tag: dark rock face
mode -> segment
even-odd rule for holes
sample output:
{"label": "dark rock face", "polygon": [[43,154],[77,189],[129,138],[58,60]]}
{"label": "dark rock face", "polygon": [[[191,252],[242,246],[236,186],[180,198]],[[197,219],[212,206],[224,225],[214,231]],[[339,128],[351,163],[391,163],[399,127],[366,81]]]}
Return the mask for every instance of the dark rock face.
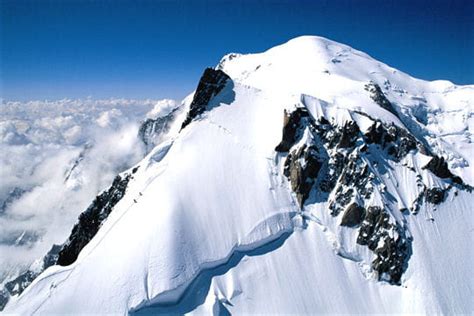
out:
{"label": "dark rock face", "polygon": [[399,160],[407,155],[411,150],[415,150],[419,146],[421,146],[413,136],[404,129],[400,128],[393,124],[387,125],[380,122],[375,122],[369,129],[364,136],[365,140],[368,144],[377,144],[389,154],[394,160]]}
{"label": "dark rock face", "polygon": [[6,283],[5,285],[5,289],[12,295],[16,295],[21,293],[34,279],[37,275],[33,272],[28,270],[26,272],[15,279]]}
{"label": "dark rock face", "polygon": [[340,138],[338,146],[340,148],[349,148],[354,146],[357,139],[359,133],[359,129],[358,125],[354,122],[352,121],[348,121],[344,126],[342,130],[341,138]]}
{"label": "dark rock face", "polygon": [[390,218],[387,212],[383,211],[380,207],[369,207],[361,226],[357,240],[357,244],[365,245],[376,254],[376,258],[372,262],[373,269],[377,271],[380,280],[385,280],[392,284],[400,284],[400,280],[403,273],[406,268],[409,257],[411,253],[411,239],[405,235],[405,230],[399,224],[390,222]]}
{"label": "dark rock face", "polygon": [[398,117],[399,116],[393,105],[391,103],[386,97],[382,91],[379,85],[373,82],[371,82],[366,85],[365,84],[365,89],[371,93],[371,99],[381,107],[386,110]]}
{"label": "dark rock face", "polygon": [[[290,180],[291,186],[297,197],[298,202],[302,205],[308,197],[311,190],[321,168],[322,164],[319,160],[318,153],[316,147],[312,147],[303,146],[289,154],[285,162],[284,173]],[[305,162],[305,165],[301,164],[301,160]]]}
{"label": "dark rock face", "polygon": [[9,295],[5,289],[1,289],[3,290],[0,290],[0,311],[2,311],[5,307],[9,300],[10,295]]}
{"label": "dark rock face", "polygon": [[79,222],[74,226],[71,234],[67,242],[62,247],[58,254],[57,264],[64,266],[66,266],[72,263],[76,260],[79,253],[95,235],[102,224],[111,212],[113,207],[119,202],[125,193],[129,181],[131,177],[129,174],[123,177],[117,176],[113,182],[112,186],[108,190],[97,196],[91,205],[79,217]]}
{"label": "dark rock face", "polygon": [[151,149],[153,149],[156,144],[153,143],[153,139],[168,132],[176,116],[178,109],[175,109],[167,115],[153,119],[146,119],[140,126],[138,134],[140,139],[145,145],[147,154]]}
{"label": "dark rock face", "polygon": [[231,78],[221,70],[216,70],[212,68],[206,68],[200,80],[197,88],[187,116],[185,120],[182,125],[181,129],[185,128],[194,118],[205,111],[208,104],[210,100],[222,90],[225,86],[228,80],[231,80]]}
{"label": "dark rock face", "polygon": [[448,178],[452,179],[453,182],[457,184],[463,184],[463,182],[461,178],[457,176],[453,175],[449,169],[447,164],[443,157],[440,158],[436,156],[434,156],[429,162],[426,166],[423,167],[423,169],[427,169],[437,176],[444,179]]}
{"label": "dark rock face", "polygon": [[297,140],[301,138],[302,134],[305,124],[303,123],[304,118],[309,118],[309,112],[304,108],[298,108],[289,114],[285,109],[284,114],[283,135],[282,140],[278,146],[274,149],[278,152],[288,152],[293,145]]}
{"label": "dark rock face", "polygon": [[425,191],[425,197],[427,202],[434,204],[438,204],[442,203],[445,199],[446,193],[446,191],[441,188],[436,188],[438,187],[434,188],[428,189]]}
{"label": "dark rock face", "polygon": [[46,255],[43,259],[43,270],[47,269],[47,268],[56,264],[58,259],[60,250],[62,249],[62,245],[53,245],[49,252]]}
{"label": "dark rock face", "polygon": [[325,193],[329,193],[333,190],[337,183],[339,177],[343,170],[346,158],[343,154],[339,153],[334,153],[336,154],[330,156],[329,160],[327,162],[327,170],[321,180],[319,184],[319,189]]}
{"label": "dark rock face", "polygon": [[336,186],[334,198],[329,204],[329,208],[331,215],[336,216],[350,203],[353,198],[360,197],[364,199],[369,199],[373,191],[373,185],[370,181],[375,177],[371,173],[366,163],[362,161],[361,157],[358,155],[352,155],[344,159],[344,168],[337,178],[338,181]]}
{"label": "dark rock face", "polygon": [[352,203],[345,211],[341,221],[341,225],[343,226],[350,227],[354,227],[360,225],[365,216],[365,209],[357,204],[356,203]]}

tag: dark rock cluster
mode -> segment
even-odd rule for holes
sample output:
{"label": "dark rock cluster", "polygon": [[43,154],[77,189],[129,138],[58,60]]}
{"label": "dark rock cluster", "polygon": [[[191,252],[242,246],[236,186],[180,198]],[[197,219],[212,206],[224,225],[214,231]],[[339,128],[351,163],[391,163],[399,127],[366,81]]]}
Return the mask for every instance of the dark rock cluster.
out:
{"label": "dark rock cluster", "polygon": [[371,95],[370,94],[371,99],[381,107],[386,110],[398,117],[399,116],[395,108],[382,91],[379,85],[373,82],[371,82],[367,84],[366,83],[365,88]]}
{"label": "dark rock cluster", "polygon": [[359,128],[357,124],[356,123],[352,121],[347,121],[349,122],[346,122],[342,129],[341,137],[340,138],[338,143],[338,147],[341,148],[350,148],[354,146],[358,137],[359,132]]}
{"label": "dark rock cluster", "polygon": [[111,212],[114,206],[121,200],[125,193],[131,175],[127,175],[123,177],[119,175],[114,180],[111,187],[96,197],[90,206],[79,217],[79,221],[74,227],[67,241],[59,252],[57,263],[59,265],[66,266],[72,264],[77,258],[80,252],[96,234],[102,224]]}
{"label": "dark rock cluster", "polygon": [[3,301],[5,306],[9,300],[10,296],[19,295],[25,288],[31,284],[31,282],[37,277],[38,273],[28,270],[13,280],[6,283],[2,293],[0,293],[0,305],[1,309],[5,308],[1,304]]}
{"label": "dark rock cluster", "polygon": [[442,203],[445,199],[446,195],[448,189],[444,189],[436,187],[434,188],[430,188],[425,190],[425,198],[427,202],[434,204],[438,204]]}
{"label": "dark rock cluster", "polygon": [[378,207],[369,207],[366,212],[364,219],[360,227],[357,239],[358,244],[367,246],[377,256],[372,262],[372,268],[378,272],[379,279],[386,281],[392,284],[400,284],[401,276],[406,268],[411,251],[411,238],[407,237],[403,228],[397,223],[391,223],[389,213]]}
{"label": "dark rock cluster", "polygon": [[[405,129],[392,124],[387,124],[375,119],[367,132],[362,133],[355,121],[348,121],[342,126],[329,122],[324,116],[314,120],[306,108],[298,108],[291,112],[284,112],[284,119],[282,140],[275,150],[281,153],[288,153],[284,165],[284,174],[289,180],[290,186],[302,208],[312,192],[321,199],[326,200],[331,216],[337,216],[342,212],[341,226],[358,229],[357,243],[368,247],[376,255],[371,265],[378,275],[379,279],[394,284],[400,284],[401,277],[407,266],[411,253],[411,240],[403,222],[399,222],[390,212],[383,207],[359,204],[354,201],[368,201],[376,188],[388,201],[393,198],[377,175],[387,173],[387,160],[398,162],[412,151],[419,150],[425,153],[423,145]],[[448,189],[423,187],[413,209],[417,210],[423,201],[438,204],[444,201]],[[453,176],[443,159],[434,156],[426,168],[441,178],[450,178],[456,183],[461,180]],[[391,105],[378,86],[369,85],[367,89],[373,93],[374,100],[388,110]],[[311,135],[304,144],[298,144],[306,128]]]}
{"label": "dark rock cluster", "polygon": [[373,185],[371,181],[374,177],[366,163],[362,161],[361,156],[357,154],[354,154],[344,158],[344,166],[338,178],[337,184],[334,197],[329,204],[329,208],[331,215],[336,216],[355,198],[369,199],[373,191]]}
{"label": "dark rock cluster", "polygon": [[451,179],[454,183],[462,185],[463,183],[462,179],[459,177],[452,174],[448,167],[447,163],[442,156],[441,158],[434,156],[425,167],[422,168],[427,169],[440,178],[446,179],[447,178]]}
{"label": "dark rock cluster", "polygon": [[341,223],[342,226],[351,227],[355,227],[361,224],[365,216],[365,209],[357,204],[358,203],[351,203],[347,208],[344,213],[342,218]]}
{"label": "dark rock cluster", "polygon": [[[299,203],[302,205],[307,198],[315,182],[322,165],[316,147],[303,145],[303,146],[289,154],[286,160],[285,159],[284,173],[290,180],[291,186],[297,197]],[[304,160],[304,164],[300,163]]]}
{"label": "dark rock cluster", "polygon": [[407,155],[412,150],[417,149],[417,145],[421,146],[413,136],[408,131],[393,124],[384,124],[378,121],[373,123],[367,132],[365,133],[364,138],[367,144],[377,144],[389,154],[394,160],[399,160]]}
{"label": "dark rock cluster", "polygon": [[225,86],[228,80],[231,80],[229,76],[224,72],[222,70],[210,68],[206,68],[199,82],[195,93],[187,116],[182,125],[181,129],[185,128],[195,117],[201,114],[205,111],[210,100],[222,90]]}
{"label": "dark rock cluster", "polygon": [[67,182],[70,178],[75,170],[81,163],[85,158],[90,150],[91,150],[93,146],[90,144],[86,144],[83,149],[80,153],[78,157],[74,160],[70,169],[69,170],[66,174],[64,182]]}
{"label": "dark rock cluster", "polygon": [[8,302],[10,298],[10,295],[5,288],[1,289],[0,290],[0,311],[4,309],[4,308]]}
{"label": "dark rock cluster", "polygon": [[297,109],[289,113],[285,109],[284,113],[283,130],[283,136],[282,140],[278,146],[274,149],[278,152],[286,152],[301,138],[304,128],[307,124],[303,121],[309,117],[309,113],[306,108],[297,108]]}

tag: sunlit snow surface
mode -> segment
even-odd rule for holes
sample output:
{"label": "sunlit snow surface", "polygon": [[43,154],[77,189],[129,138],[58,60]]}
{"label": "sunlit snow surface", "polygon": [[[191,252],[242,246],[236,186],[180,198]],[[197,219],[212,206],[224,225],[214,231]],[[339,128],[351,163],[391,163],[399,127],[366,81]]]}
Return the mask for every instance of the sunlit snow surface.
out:
{"label": "sunlit snow surface", "polygon": [[[456,86],[446,81],[427,82],[412,78],[346,46],[318,37],[301,37],[261,54],[226,56],[218,66],[233,79],[209,104],[208,111],[180,132],[175,127],[167,140],[158,146],[141,161],[126,193],[97,234],[83,250],[75,263],[67,267],[53,266],[40,275],[24,293],[7,305],[6,312],[29,314],[34,313],[203,313],[362,313],[375,312],[468,313],[473,311],[472,246],[473,216],[471,211],[473,194],[462,191],[455,197],[451,190],[446,202],[435,207],[425,203],[417,215],[405,215],[409,231],[413,238],[413,252],[400,287],[377,281],[365,259],[370,254],[358,245],[346,250],[355,232],[338,226],[337,219],[330,216],[325,203],[306,205],[302,213],[282,173],[282,157],[273,150],[281,139],[283,110],[303,105],[335,122],[343,122],[351,117],[364,129],[364,119],[352,114],[361,111],[373,117],[402,126],[412,122],[409,127],[416,137],[429,143],[436,154],[447,157],[451,170],[473,185],[472,141],[474,86]],[[387,174],[387,186],[400,183],[396,190],[400,203],[412,200],[414,181],[394,164],[393,171]],[[373,102],[364,87],[371,80],[379,85],[403,115],[399,119]],[[410,163],[419,169],[425,160],[422,154],[410,155]]]}

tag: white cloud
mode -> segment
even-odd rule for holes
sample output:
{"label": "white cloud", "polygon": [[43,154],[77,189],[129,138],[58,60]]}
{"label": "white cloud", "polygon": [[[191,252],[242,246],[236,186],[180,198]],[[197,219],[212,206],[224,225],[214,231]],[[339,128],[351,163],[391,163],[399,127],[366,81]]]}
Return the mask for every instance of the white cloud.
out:
{"label": "white cloud", "polygon": [[[93,100],[89,98],[84,100],[67,99],[56,101],[2,102],[0,116],[0,200],[0,208],[12,191],[23,192],[19,197],[7,204],[4,210],[0,210],[0,284],[8,273],[20,267],[29,266],[36,259],[45,254],[54,243],[62,243],[67,237],[78,216],[92,201],[99,192],[109,186],[117,173],[129,167],[140,160],[144,154],[142,144],[137,138],[139,123],[147,117],[154,117],[165,114],[177,105],[173,100],[131,100],[121,99]],[[22,246],[12,245],[12,240],[22,240]],[[30,236],[26,243],[20,238],[22,234]]]}
{"label": "white cloud", "polygon": [[168,114],[175,108],[176,108],[177,104],[175,100],[168,99],[164,99],[157,102],[152,110],[147,113],[147,118],[149,118],[153,119],[157,117],[164,116]]}

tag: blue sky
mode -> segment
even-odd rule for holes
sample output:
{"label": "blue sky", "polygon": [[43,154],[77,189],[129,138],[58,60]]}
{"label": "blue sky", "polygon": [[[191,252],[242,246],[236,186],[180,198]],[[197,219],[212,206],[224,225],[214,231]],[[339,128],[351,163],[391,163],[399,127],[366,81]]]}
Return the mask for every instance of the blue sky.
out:
{"label": "blue sky", "polygon": [[295,1],[117,1],[1,0],[0,16],[1,52],[0,76],[1,84],[0,96],[8,100],[79,98],[90,96],[97,98],[119,97],[132,98],[173,98],[180,99],[194,89],[204,68],[215,65],[224,54],[231,52],[249,53],[262,51],[300,35],[319,35],[344,43],[361,50],[388,64],[417,77],[429,80],[447,79],[459,84],[474,84],[474,1],[453,1],[445,0],[415,1],[369,0]]}

